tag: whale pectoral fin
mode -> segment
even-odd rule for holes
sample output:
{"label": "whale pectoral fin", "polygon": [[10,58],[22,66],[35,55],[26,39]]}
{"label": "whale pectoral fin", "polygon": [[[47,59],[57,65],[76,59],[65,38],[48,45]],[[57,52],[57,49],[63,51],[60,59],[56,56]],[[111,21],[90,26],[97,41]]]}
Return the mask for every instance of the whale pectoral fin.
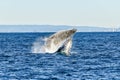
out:
{"label": "whale pectoral fin", "polygon": [[70,51],[72,44],[72,38],[71,38],[67,39],[67,40],[64,44],[62,48],[60,48],[60,50],[58,51],[60,51],[64,54],[68,56],[70,55]]}
{"label": "whale pectoral fin", "polygon": [[72,46],[72,38],[69,38],[67,44],[66,42],[65,51],[66,55],[70,55],[70,51]]}
{"label": "whale pectoral fin", "polygon": [[68,38],[63,45],[64,46],[62,46],[56,51],[59,52],[68,56],[70,55],[70,51],[72,44],[72,38]]}

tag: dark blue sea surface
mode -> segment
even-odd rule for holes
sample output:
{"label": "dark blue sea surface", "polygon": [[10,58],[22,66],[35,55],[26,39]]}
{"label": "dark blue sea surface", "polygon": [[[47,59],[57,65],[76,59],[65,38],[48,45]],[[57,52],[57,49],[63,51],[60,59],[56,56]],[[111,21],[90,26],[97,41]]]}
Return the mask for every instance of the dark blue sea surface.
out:
{"label": "dark blue sea surface", "polygon": [[57,53],[53,54],[44,54],[40,53],[36,54],[31,52],[31,49],[36,39],[40,37],[46,37],[51,35],[53,33],[0,33],[0,80],[120,80],[120,33],[111,33],[113,32],[105,33],[98,33],[95,32],[91,33],[76,33],[73,38],[73,44],[70,57],[62,54]]}

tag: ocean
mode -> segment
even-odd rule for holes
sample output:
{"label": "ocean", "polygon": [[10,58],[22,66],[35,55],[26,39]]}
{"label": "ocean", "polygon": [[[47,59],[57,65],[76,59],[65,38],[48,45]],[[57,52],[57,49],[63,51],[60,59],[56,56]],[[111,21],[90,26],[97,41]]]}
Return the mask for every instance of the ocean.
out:
{"label": "ocean", "polygon": [[73,43],[70,56],[67,56],[63,54],[57,53],[52,54],[44,53],[32,53],[32,51],[33,43],[37,40],[35,39],[47,37],[53,34],[54,33],[0,33],[0,80],[120,80],[120,33],[118,32],[83,32],[79,33],[79,32],[74,35],[73,39]]}

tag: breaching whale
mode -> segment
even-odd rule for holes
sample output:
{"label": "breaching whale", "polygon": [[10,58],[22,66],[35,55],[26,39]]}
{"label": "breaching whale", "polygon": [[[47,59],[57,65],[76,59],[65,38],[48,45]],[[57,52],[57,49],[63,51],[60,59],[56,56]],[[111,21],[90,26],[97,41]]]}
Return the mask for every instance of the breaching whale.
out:
{"label": "breaching whale", "polygon": [[53,53],[57,52],[66,53],[64,54],[69,55],[72,44],[72,40],[73,34],[78,30],[76,29],[73,29],[69,30],[63,30],[56,33],[52,35],[46,39],[43,47],[41,47],[45,49],[43,50],[47,53]]}

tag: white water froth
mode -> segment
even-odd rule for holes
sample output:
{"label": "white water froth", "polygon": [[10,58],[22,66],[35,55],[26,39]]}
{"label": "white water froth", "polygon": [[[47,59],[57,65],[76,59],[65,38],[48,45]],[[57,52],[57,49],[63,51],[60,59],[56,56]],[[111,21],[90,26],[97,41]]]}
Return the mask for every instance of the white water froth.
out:
{"label": "white water froth", "polygon": [[41,38],[41,37],[37,39],[36,40],[33,44],[32,47],[32,53],[45,53],[44,48],[43,47],[45,46],[43,46],[46,38]]}

